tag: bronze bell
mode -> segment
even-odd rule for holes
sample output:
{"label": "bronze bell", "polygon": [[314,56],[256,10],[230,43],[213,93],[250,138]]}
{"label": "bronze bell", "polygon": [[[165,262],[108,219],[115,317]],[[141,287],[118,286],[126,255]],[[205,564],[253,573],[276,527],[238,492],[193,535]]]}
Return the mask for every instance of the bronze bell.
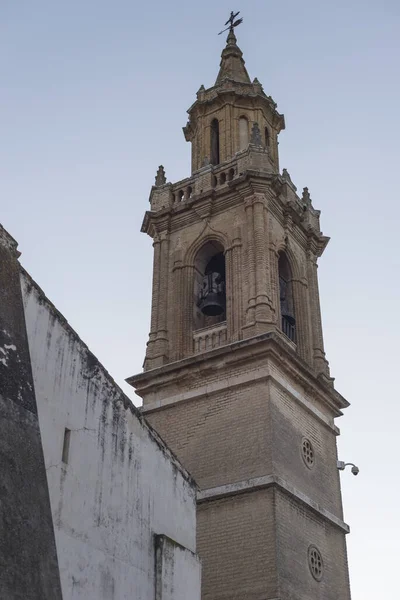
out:
{"label": "bronze bell", "polygon": [[203,277],[203,281],[202,288],[199,295],[198,305],[203,314],[207,316],[219,316],[225,311],[225,285],[221,274],[217,272],[210,272]]}

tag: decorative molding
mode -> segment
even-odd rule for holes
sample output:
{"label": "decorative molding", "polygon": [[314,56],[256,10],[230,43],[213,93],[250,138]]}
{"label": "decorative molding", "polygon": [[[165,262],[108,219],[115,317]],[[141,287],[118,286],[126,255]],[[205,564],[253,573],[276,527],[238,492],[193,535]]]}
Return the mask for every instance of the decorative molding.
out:
{"label": "decorative molding", "polygon": [[266,475],[216,487],[198,491],[197,500],[198,504],[208,501],[213,501],[222,498],[255,491],[271,487],[275,487],[285,494],[290,496],[316,513],[322,518],[342,530],[346,534],[350,532],[350,527],[341,519],[322,507],[308,496],[290,484],[284,479],[280,477],[272,475]]}
{"label": "decorative molding", "polygon": [[257,381],[272,381],[291,396],[290,397],[301,405],[319,421],[336,435],[340,434],[339,428],[306,398],[288,383],[286,379],[270,372],[269,365],[262,368],[257,368],[252,371],[234,376],[225,376],[221,371],[221,376],[218,381],[207,385],[201,385],[194,389],[171,396],[167,396],[167,391],[162,400],[147,404],[141,407],[141,411],[146,414],[162,408],[170,407],[178,403],[198,399],[205,396],[210,396],[224,390],[231,389],[253,383]]}

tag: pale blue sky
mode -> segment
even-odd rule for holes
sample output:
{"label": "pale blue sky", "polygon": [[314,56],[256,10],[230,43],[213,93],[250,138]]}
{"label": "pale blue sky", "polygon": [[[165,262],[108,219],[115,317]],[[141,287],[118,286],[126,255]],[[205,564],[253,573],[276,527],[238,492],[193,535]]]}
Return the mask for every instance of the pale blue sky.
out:
{"label": "pale blue sky", "polygon": [[190,174],[190,149],[181,132],[198,87],[213,85],[225,37],[216,35],[232,9],[241,9],[244,22],[237,34],[251,78],[257,76],[286,117],[286,129],[280,136],[281,167],[287,168],[299,190],[308,185],[315,207],[322,210],[322,231],[332,238],[319,268],[326,351],[337,388],[353,404],[337,422],[343,433],[339,441],[340,458],[358,463],[361,475],[342,474],[345,515],[353,530],[348,541],[353,600],[397,599],[400,525],[398,509],[399,473],[398,429],[400,414],[397,376],[399,357],[399,210],[400,68],[400,3],[396,0],[338,0],[330,3],[313,0],[249,1],[233,7],[230,2],[149,2],[139,5],[131,0],[17,0],[2,0],[0,7],[0,184],[2,225],[18,240],[24,266],[125,390],[124,378],[141,370],[149,324],[152,253],[151,241],[139,232],[157,167],[162,163],[171,182]]}

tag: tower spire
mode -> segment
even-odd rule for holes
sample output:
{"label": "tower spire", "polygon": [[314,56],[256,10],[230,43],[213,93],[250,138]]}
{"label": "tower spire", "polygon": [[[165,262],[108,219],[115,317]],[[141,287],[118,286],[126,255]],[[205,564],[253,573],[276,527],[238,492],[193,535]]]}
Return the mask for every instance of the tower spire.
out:
{"label": "tower spire", "polygon": [[286,125],[272,98],[266,95],[257,79],[250,81],[234,31],[237,14],[232,13],[225,26],[229,29],[216,83],[211,88],[200,87],[184,130],[185,138],[192,143],[192,176],[174,183],[164,183],[151,187],[150,210],[145,213],[142,230],[152,236],[154,249],[151,326],[143,373],[128,379],[143,399],[142,412],[196,479],[201,491],[198,495],[198,548],[203,560],[202,582],[203,598],[313,598],[350,600],[345,538],[349,528],[343,521],[334,420],[348,404],[334,388],[324,350],[318,286],[317,260],[329,240],[320,231],[319,212],[313,208],[307,189],[300,198],[287,170],[279,170],[278,135]]}
{"label": "tower spire", "polygon": [[245,67],[245,62],[242,57],[243,53],[237,45],[237,40],[233,28],[230,28],[226,42],[226,46],[223,50],[221,56],[220,69],[215,84],[216,85],[220,84],[225,79],[227,79],[242,83],[252,83]]}

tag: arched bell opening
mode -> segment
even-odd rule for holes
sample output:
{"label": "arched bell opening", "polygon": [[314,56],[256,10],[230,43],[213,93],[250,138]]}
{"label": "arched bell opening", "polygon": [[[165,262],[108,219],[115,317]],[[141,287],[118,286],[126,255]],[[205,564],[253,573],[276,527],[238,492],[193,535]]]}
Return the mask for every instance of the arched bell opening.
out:
{"label": "arched bell opening", "polygon": [[293,294],[292,273],[289,262],[285,253],[281,252],[279,255],[278,263],[279,281],[279,296],[280,302],[281,328],[284,334],[291,340],[296,343],[296,320],[295,315]]}
{"label": "arched bell opening", "polygon": [[270,147],[270,134],[268,128],[269,127],[265,127],[264,134],[264,145],[267,151],[269,151]]}
{"label": "arched bell opening", "polygon": [[217,324],[226,320],[226,274],[224,250],[221,244],[215,241],[209,241],[198,253],[195,260],[194,295],[194,330],[199,329]]}
{"label": "arched bell opening", "polygon": [[219,122],[216,118],[211,121],[211,144],[210,153],[211,159],[210,161],[212,165],[218,165],[220,162],[220,151],[219,128]]}

